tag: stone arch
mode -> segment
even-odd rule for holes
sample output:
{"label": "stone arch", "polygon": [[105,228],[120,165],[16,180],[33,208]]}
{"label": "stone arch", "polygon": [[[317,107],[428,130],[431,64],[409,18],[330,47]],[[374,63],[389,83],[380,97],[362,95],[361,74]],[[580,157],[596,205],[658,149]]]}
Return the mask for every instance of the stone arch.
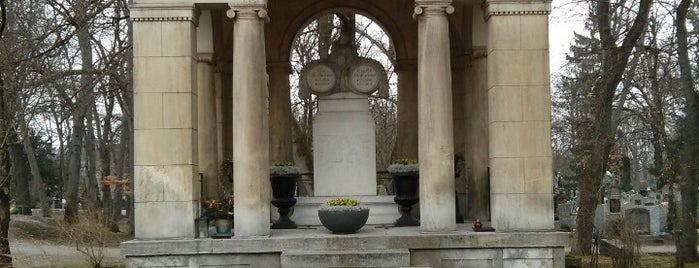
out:
{"label": "stone arch", "polygon": [[357,1],[330,0],[318,2],[305,8],[290,22],[286,28],[279,44],[278,51],[284,51],[289,53],[279,55],[285,58],[280,58],[281,61],[289,61],[291,49],[293,43],[297,36],[298,32],[319,16],[336,11],[351,11],[369,18],[382,28],[388,35],[395,49],[397,59],[405,58],[408,54],[408,50],[406,46],[406,39],[400,30],[393,15],[371,2]]}

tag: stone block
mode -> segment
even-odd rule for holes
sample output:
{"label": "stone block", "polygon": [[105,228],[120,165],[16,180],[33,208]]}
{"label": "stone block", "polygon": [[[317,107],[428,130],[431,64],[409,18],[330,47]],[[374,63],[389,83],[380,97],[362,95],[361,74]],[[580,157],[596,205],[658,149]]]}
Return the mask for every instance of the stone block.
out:
{"label": "stone block", "polygon": [[550,82],[548,50],[496,50],[489,53],[487,60],[487,65],[488,73],[487,77],[488,81],[488,89],[497,86],[548,86]]}
{"label": "stone block", "polygon": [[189,56],[184,57],[134,57],[134,93],[149,92],[183,92],[196,93],[196,67],[194,59]]}
{"label": "stone block", "polygon": [[549,49],[549,40],[548,15],[528,15],[526,16],[515,16],[520,18],[521,40],[521,49]]}
{"label": "stone block", "polygon": [[163,105],[163,109],[162,113],[163,119],[163,128],[197,128],[197,95],[190,93],[162,93]]}
{"label": "stone block", "polygon": [[[363,99],[358,102],[353,99],[320,99],[319,105],[325,107],[319,111],[314,120],[313,130],[314,168],[314,196],[323,196],[370,195],[376,195],[376,161],[375,138],[375,127],[373,118],[367,107],[356,107],[366,105],[367,100]],[[331,107],[335,108],[328,110],[322,110]]]}
{"label": "stone block", "polygon": [[532,193],[553,194],[553,180],[552,176],[553,172],[553,166],[552,157],[527,157],[523,158],[524,168],[524,192],[528,193]]}
{"label": "stone block", "polygon": [[551,230],[554,228],[553,215],[553,198],[552,194],[491,194],[491,210],[492,224],[495,229],[502,232],[511,231],[538,230]]}
{"label": "stone block", "polygon": [[548,157],[552,156],[551,145],[551,128],[550,121],[527,121],[521,123],[519,130],[519,143],[520,147],[519,150],[520,156],[527,157]]}
{"label": "stone block", "polygon": [[491,193],[525,193],[525,181],[524,164],[522,158],[491,158],[490,163],[490,177]]}
{"label": "stone block", "polygon": [[488,90],[488,113],[490,122],[515,121],[523,121],[523,93],[521,87],[517,86],[494,86]]}
{"label": "stone block", "polygon": [[503,251],[503,259],[548,259],[553,258],[553,250],[550,248],[504,248]]}
{"label": "stone block", "polygon": [[171,165],[175,164],[190,165],[195,165],[197,160],[196,148],[197,140],[196,132],[191,129],[156,129],[140,130],[136,129],[134,132],[134,159],[135,165]]}
{"label": "stone block", "polygon": [[135,129],[155,129],[163,127],[163,98],[161,93],[134,93],[134,125]]}
{"label": "stone block", "polygon": [[415,249],[410,251],[411,265],[417,266],[440,267],[501,267],[502,259],[501,251],[493,249],[471,249],[467,250],[453,249],[443,249],[439,250],[425,249]]}
{"label": "stone block", "polygon": [[358,250],[330,251],[314,250],[310,251],[300,250],[293,251],[291,250],[283,252],[281,256],[281,263],[282,267],[295,268],[318,267],[385,267],[389,266],[394,267],[404,267],[410,265],[410,254],[408,250]]}
{"label": "stone block", "polygon": [[196,35],[195,33],[196,29],[192,21],[185,20],[181,21],[166,21],[162,22],[162,56],[189,56],[196,55]]}
{"label": "stone block", "polygon": [[504,259],[503,262],[503,267],[554,267],[553,263],[553,259]]}
{"label": "stone block", "polygon": [[511,157],[534,157],[551,156],[550,131],[550,122],[546,121],[526,121],[522,122],[489,122],[490,158]]}
{"label": "stone block", "polygon": [[135,202],[166,201],[189,201],[198,199],[199,180],[197,171],[195,166],[191,165],[141,166],[134,166],[135,174],[134,179]]}
{"label": "stone block", "polygon": [[551,105],[550,90],[549,86],[524,86],[522,89],[522,120],[527,121],[546,121],[551,119]]}
{"label": "stone block", "polygon": [[134,204],[135,216],[135,239],[156,239],[179,238],[193,238],[195,233],[194,225],[194,221],[196,209],[200,204],[196,201],[183,201],[179,202],[137,202]]}
{"label": "stone block", "polygon": [[521,16],[493,16],[487,21],[488,27],[488,50],[517,50],[521,48],[522,37],[521,26]]}
{"label": "stone block", "polygon": [[133,57],[149,57],[162,56],[162,46],[161,48],[162,40],[162,22],[158,21],[150,21],[148,22],[139,22],[133,23],[133,36],[139,37],[133,39]]}

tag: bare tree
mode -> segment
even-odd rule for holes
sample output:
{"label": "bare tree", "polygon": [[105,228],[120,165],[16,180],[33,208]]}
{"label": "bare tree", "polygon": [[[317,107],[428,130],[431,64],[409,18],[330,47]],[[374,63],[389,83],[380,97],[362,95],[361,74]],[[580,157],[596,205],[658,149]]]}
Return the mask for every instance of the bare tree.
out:
{"label": "bare tree", "polygon": [[686,24],[687,15],[692,2],[691,0],[681,0],[677,8],[675,25],[677,44],[678,63],[680,71],[680,87],[685,99],[685,115],[682,135],[684,144],[682,169],[680,186],[682,199],[681,204],[681,211],[679,219],[679,227],[678,239],[676,243],[677,251],[676,257],[679,265],[685,262],[695,262],[699,261],[696,245],[697,241],[696,229],[697,187],[697,181],[699,177],[699,138],[697,134],[699,130],[699,94],[695,88],[689,54],[688,35]]}
{"label": "bare tree", "polygon": [[580,177],[579,186],[580,194],[577,224],[578,229],[577,242],[578,249],[584,254],[590,254],[592,247],[593,223],[595,209],[598,203],[598,195],[616,133],[615,125],[612,120],[614,98],[619,84],[626,69],[631,53],[642,34],[652,5],[652,0],[641,0],[632,24],[621,41],[621,46],[612,31],[612,8],[609,0],[595,2],[595,21],[600,38],[601,60],[601,70],[593,85],[589,113],[584,115],[585,119],[579,129],[580,138],[576,140],[576,146],[579,153],[579,173]]}

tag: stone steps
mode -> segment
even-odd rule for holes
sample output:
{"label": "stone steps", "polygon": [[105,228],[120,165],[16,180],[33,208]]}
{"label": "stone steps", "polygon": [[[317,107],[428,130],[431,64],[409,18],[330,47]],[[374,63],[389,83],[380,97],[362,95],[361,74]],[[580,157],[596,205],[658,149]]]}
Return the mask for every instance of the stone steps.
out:
{"label": "stone steps", "polygon": [[329,250],[325,251],[319,250],[303,250],[285,251],[281,256],[281,266],[285,268],[318,267],[410,267],[410,252],[406,248],[405,250]]}

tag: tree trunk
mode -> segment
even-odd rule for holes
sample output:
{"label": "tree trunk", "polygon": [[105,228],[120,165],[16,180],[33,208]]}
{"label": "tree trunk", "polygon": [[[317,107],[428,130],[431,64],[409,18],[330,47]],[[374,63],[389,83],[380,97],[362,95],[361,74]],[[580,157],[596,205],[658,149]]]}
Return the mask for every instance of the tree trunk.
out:
{"label": "tree trunk", "polygon": [[[99,187],[97,181],[97,177],[96,164],[97,158],[95,150],[94,124],[98,123],[94,119],[91,107],[85,111],[86,119],[86,133],[84,139],[85,158],[87,166],[86,170],[85,187],[87,206],[89,212],[96,212],[99,207],[99,202],[98,195]],[[84,105],[88,106],[89,104],[85,103]]]}
{"label": "tree trunk", "polygon": [[696,134],[699,130],[699,94],[695,91],[688,49],[686,21],[688,11],[691,5],[692,0],[682,0],[677,9],[677,17],[675,25],[677,42],[678,62],[680,70],[680,86],[685,98],[685,116],[682,137],[684,141],[682,163],[682,178],[680,183],[681,195],[681,213],[678,221],[680,229],[678,235],[676,255],[679,263],[699,261],[699,256],[697,250],[696,219],[697,197],[697,180],[699,176],[699,139]]}
{"label": "tree trunk", "polygon": [[7,145],[8,155],[8,159],[11,163],[12,168],[10,171],[15,181],[15,188],[14,192],[15,196],[15,205],[19,210],[20,214],[25,215],[31,215],[31,209],[34,203],[33,201],[32,194],[30,170],[27,164],[27,156],[23,149],[16,132],[12,129],[8,129],[6,132],[8,136]]}
{"label": "tree trunk", "polygon": [[[10,208],[10,204],[9,187],[11,178],[10,169],[10,161],[8,153],[7,138],[10,127],[10,113],[8,111],[5,95],[4,78],[2,73],[0,73],[0,267],[12,267],[12,260],[9,242]],[[3,34],[6,18],[6,6],[4,0],[0,0],[0,40]]]}
{"label": "tree trunk", "polygon": [[609,154],[614,143],[615,125],[612,121],[614,96],[618,85],[624,73],[634,46],[642,34],[652,5],[652,0],[641,0],[638,12],[631,27],[623,41],[620,47],[612,34],[610,6],[609,0],[603,0],[596,3],[596,23],[599,29],[602,52],[602,61],[601,76],[596,80],[592,91],[594,95],[589,103],[592,107],[588,117],[581,127],[580,138],[576,146],[580,154],[580,180],[579,185],[580,191],[579,208],[577,220],[577,248],[582,254],[587,255],[591,254],[595,212],[596,207],[601,197],[600,187],[607,165]]}
{"label": "tree trunk", "polygon": [[89,22],[87,17],[83,14],[87,8],[87,3],[82,3],[74,12],[76,34],[78,41],[81,58],[82,74],[80,77],[80,88],[74,104],[72,116],[72,134],[69,151],[69,164],[67,182],[65,183],[66,201],[65,220],[72,223],[77,217],[79,197],[79,188],[81,164],[81,157],[83,141],[85,133],[85,117],[93,101],[93,79],[91,75],[93,70],[92,53],[92,45],[90,39]]}
{"label": "tree trunk", "polygon": [[51,217],[50,203],[46,191],[47,190],[42,176],[40,172],[38,163],[36,158],[36,154],[29,133],[26,123],[22,115],[19,115],[18,118],[20,130],[22,133],[23,139],[22,143],[24,151],[26,155],[32,178],[33,191],[37,198],[44,217]]}

